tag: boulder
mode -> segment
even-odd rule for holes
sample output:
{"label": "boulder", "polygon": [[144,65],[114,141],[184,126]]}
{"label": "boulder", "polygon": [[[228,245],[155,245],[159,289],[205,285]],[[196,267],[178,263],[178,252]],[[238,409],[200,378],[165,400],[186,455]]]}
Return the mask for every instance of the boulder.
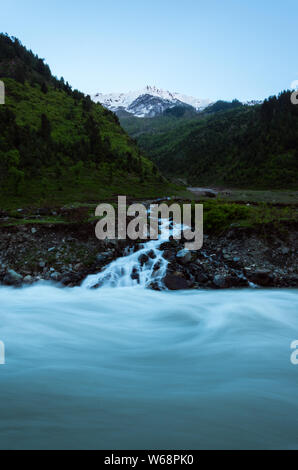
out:
{"label": "boulder", "polygon": [[228,282],[226,276],[218,274],[219,275],[215,275],[213,279],[213,284],[218,288],[224,288],[228,287]]}
{"label": "boulder", "polygon": [[22,275],[19,274],[14,271],[15,270],[9,269],[6,273],[4,277],[3,282],[6,286],[7,285],[17,286],[21,284],[23,279]]}
{"label": "boulder", "polygon": [[166,250],[163,252],[163,256],[166,260],[173,261],[175,259],[175,255],[172,251],[168,250]]}
{"label": "boulder", "polygon": [[165,276],[164,280],[164,285],[170,290],[181,290],[188,289],[189,287],[188,281],[183,277],[183,275],[176,273],[170,273]]}
{"label": "boulder", "polygon": [[195,274],[195,278],[198,283],[203,284],[207,283],[209,281],[209,277],[208,276],[205,272],[201,271],[197,271]]}
{"label": "boulder", "polygon": [[56,282],[60,281],[62,277],[61,273],[55,271],[53,272],[52,272],[50,276],[51,280],[55,281]]}
{"label": "boulder", "polygon": [[153,250],[150,250],[148,253],[149,258],[154,259],[156,258],[156,255]]}
{"label": "boulder", "polygon": [[249,280],[258,285],[266,287],[268,286],[272,286],[274,283],[274,279],[272,274],[270,270],[262,269],[258,269],[254,271],[253,272],[247,273],[249,277]]}
{"label": "boulder", "polygon": [[148,262],[149,260],[148,256],[145,254],[141,254],[143,255],[140,255],[138,259],[141,265],[142,266]]}
{"label": "boulder", "polygon": [[187,264],[191,262],[193,257],[191,251],[190,251],[186,249],[183,249],[179,251],[176,256],[177,261],[182,264]]}

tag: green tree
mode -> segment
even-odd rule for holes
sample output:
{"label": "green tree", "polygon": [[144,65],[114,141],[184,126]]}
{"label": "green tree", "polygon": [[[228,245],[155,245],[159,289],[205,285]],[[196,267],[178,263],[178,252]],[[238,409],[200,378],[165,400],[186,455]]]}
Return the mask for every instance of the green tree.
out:
{"label": "green tree", "polygon": [[23,184],[24,179],[24,175],[25,176],[23,171],[18,169],[17,168],[12,166],[12,167],[9,168],[9,174],[11,178],[14,188],[15,195],[18,195],[19,193],[19,189],[22,182]]}

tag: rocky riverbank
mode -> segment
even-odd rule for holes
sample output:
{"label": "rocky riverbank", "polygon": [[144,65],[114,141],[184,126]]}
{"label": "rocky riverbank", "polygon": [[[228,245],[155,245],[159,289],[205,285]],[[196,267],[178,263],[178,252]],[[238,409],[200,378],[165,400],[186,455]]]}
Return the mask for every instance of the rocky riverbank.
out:
{"label": "rocky riverbank", "polygon": [[[282,235],[271,232],[269,239],[251,229],[232,228],[222,236],[205,235],[203,249],[191,253],[184,249],[184,242],[172,240],[162,245],[163,255],[169,262],[168,268],[164,283],[168,289],[211,288],[217,289],[235,287],[246,287],[256,285],[264,287],[298,287],[297,244],[297,226],[289,226]],[[80,224],[30,224],[0,227],[0,284],[18,286],[28,285],[41,280],[51,281],[69,287],[80,285],[87,275],[99,272],[114,259],[126,255],[128,247],[132,247],[136,252],[139,248],[139,242],[108,240],[103,242],[96,239],[94,231],[95,223]],[[143,257],[140,262],[144,264],[147,260]],[[153,281],[150,287],[157,289]]]}

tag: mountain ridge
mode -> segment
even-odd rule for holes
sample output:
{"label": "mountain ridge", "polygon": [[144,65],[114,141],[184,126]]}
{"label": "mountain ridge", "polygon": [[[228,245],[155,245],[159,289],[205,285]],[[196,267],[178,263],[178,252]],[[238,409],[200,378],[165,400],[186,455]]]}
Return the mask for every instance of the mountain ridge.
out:
{"label": "mountain ridge", "polygon": [[155,162],[161,171],[167,176],[187,179],[190,185],[197,186],[209,185],[266,189],[296,189],[298,184],[298,153],[297,149],[298,135],[298,107],[291,103],[291,91],[285,91],[276,96],[269,97],[260,105],[244,105],[236,100],[230,103],[219,101],[205,111],[189,117],[161,116],[152,119],[120,118],[123,127],[135,139],[144,153]]}
{"label": "mountain ridge", "polygon": [[99,93],[91,96],[94,102],[98,102],[110,110],[117,114],[124,111],[129,113],[134,116],[139,118],[148,117],[154,117],[175,106],[190,106],[197,111],[200,111],[204,109],[212,103],[212,101],[208,99],[199,99],[176,92],[172,92],[148,85],[143,89],[126,93],[111,93],[107,94]]}

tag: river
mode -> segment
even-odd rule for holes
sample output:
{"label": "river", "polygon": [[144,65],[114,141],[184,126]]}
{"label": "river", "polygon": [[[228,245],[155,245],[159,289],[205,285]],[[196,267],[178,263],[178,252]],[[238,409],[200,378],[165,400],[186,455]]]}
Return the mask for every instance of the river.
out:
{"label": "river", "polygon": [[[167,267],[159,249],[160,240],[144,245],[143,254],[155,253],[142,267],[138,261],[140,253],[132,253],[111,263],[102,273],[88,277],[81,287],[71,289],[45,283],[19,289],[0,287],[0,339],[6,346],[6,364],[0,366],[0,449],[281,449],[298,448],[298,367],[291,363],[291,342],[298,338],[298,290],[255,289],[204,291],[194,290],[174,292],[145,289],[153,277],[159,283]],[[153,268],[158,261],[160,270]]]}
{"label": "river", "polygon": [[63,289],[47,285],[38,285],[18,290],[1,287],[1,338],[6,344],[6,365],[0,366],[0,447],[5,449],[92,448],[100,449],[225,448],[298,448],[298,367],[290,363],[290,343],[298,337],[298,291],[268,290],[157,292],[136,287],[104,288],[95,291],[82,288]]}

